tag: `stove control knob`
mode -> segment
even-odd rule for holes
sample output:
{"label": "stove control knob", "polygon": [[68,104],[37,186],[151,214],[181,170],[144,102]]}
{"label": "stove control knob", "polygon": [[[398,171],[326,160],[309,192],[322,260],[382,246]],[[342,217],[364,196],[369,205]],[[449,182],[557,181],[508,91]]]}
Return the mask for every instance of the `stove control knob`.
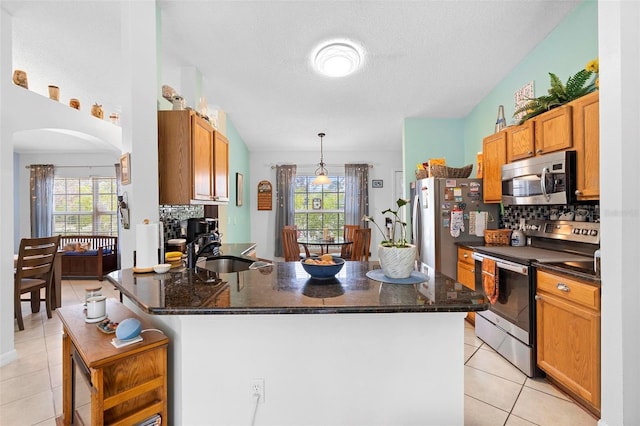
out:
{"label": "stove control knob", "polygon": [[587,235],[589,234],[589,230],[587,229],[582,229],[581,232],[582,235]]}
{"label": "stove control knob", "polygon": [[574,233],[572,234],[580,234],[580,229],[574,228],[572,232]]}
{"label": "stove control knob", "polygon": [[534,231],[539,230],[539,226],[535,225],[530,225],[529,228]]}
{"label": "stove control knob", "polygon": [[589,235],[592,236],[596,236],[598,233],[598,231],[594,229],[592,229],[591,231],[590,229]]}

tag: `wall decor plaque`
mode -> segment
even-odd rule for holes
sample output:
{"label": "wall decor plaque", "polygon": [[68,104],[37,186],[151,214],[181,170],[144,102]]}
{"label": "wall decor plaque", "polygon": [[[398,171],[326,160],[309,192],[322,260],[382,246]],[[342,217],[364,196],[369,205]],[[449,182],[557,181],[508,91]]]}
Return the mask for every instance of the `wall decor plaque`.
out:
{"label": "wall decor plaque", "polygon": [[258,210],[272,210],[272,184],[267,180],[263,180],[258,183],[257,199],[258,203]]}

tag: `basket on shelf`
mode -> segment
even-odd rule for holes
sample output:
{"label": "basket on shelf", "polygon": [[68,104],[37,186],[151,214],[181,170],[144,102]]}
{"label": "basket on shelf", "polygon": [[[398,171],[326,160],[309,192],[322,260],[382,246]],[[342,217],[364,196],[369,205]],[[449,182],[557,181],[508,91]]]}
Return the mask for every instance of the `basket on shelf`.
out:
{"label": "basket on shelf", "polygon": [[510,241],[510,235],[512,231],[511,229],[498,229],[494,230],[484,230],[484,239],[486,244],[491,245],[509,245]]}
{"label": "basket on shelf", "polygon": [[474,164],[470,164],[460,168],[451,167],[443,165],[434,164],[430,166],[432,176],[436,177],[445,178],[466,178],[470,176]]}
{"label": "basket on shelf", "polygon": [[419,169],[415,171],[416,179],[423,179],[428,177],[428,171],[424,169]]}

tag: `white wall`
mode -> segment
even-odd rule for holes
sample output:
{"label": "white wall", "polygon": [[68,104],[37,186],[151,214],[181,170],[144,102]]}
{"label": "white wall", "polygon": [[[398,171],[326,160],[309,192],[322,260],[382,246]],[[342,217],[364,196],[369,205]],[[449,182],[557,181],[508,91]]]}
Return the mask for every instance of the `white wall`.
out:
{"label": "white wall", "polygon": [[602,372],[602,418],[599,425],[640,425],[640,316],[638,306],[640,299],[640,287],[638,283],[638,243],[640,239],[640,199],[638,188],[640,181],[640,101],[638,96],[640,89],[640,1],[598,1],[598,14],[600,77],[600,165],[602,253],[602,318],[601,322]]}
{"label": "white wall", "polygon": [[[276,171],[271,167],[280,164],[298,164],[298,175],[307,172],[312,175],[319,161],[320,153],[316,152],[251,152],[250,158],[251,181],[245,184],[245,191],[250,188],[251,226],[251,241],[257,243],[257,256],[263,258],[270,259],[274,257],[276,197]],[[330,174],[335,171],[344,172],[344,167],[338,164],[351,163],[366,163],[374,165],[369,171],[369,214],[380,220],[382,211],[396,206],[394,196],[394,171],[402,169],[402,160],[401,149],[395,151],[373,152],[372,151],[340,152],[324,151],[324,157]],[[257,211],[257,184],[263,180],[268,180],[273,186],[273,202],[271,211]],[[373,226],[371,248],[376,247],[382,239],[382,235]],[[384,181],[383,188],[371,188],[371,179],[380,179]],[[376,249],[371,251],[374,259],[378,259]],[[409,193],[406,189],[405,196]]]}

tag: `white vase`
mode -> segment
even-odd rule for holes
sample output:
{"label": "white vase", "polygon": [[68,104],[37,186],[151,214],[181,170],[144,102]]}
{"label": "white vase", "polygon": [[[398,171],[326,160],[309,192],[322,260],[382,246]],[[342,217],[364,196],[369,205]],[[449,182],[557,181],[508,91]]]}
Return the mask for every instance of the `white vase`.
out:
{"label": "white vase", "polygon": [[410,277],[412,271],[414,270],[416,257],[416,249],[415,245],[410,245],[401,248],[395,247],[386,247],[382,245],[378,245],[378,254],[381,268],[385,276],[396,279],[406,278]]}

